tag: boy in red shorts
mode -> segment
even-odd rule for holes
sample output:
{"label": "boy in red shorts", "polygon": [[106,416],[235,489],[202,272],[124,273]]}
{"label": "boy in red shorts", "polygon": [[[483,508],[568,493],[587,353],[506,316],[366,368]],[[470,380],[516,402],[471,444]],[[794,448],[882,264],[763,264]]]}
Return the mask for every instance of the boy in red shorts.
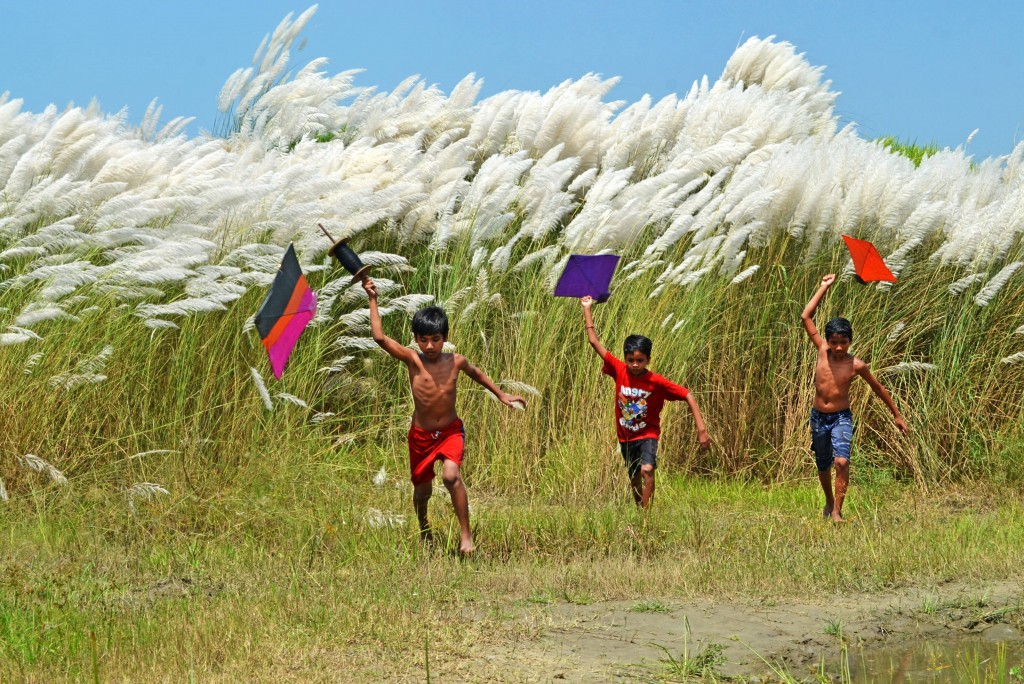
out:
{"label": "boy in red shorts", "polygon": [[464,427],[455,410],[457,379],[460,371],[489,390],[505,405],[526,404],[524,398],[502,392],[487,375],[470,364],[462,355],[442,352],[448,335],[448,319],[442,308],[434,306],[421,309],[413,316],[412,327],[419,353],[384,334],[377,303],[377,294],[372,278],[363,278],[363,287],[369,298],[370,320],[373,339],[391,356],[405,363],[408,369],[415,410],[408,436],[411,476],[414,487],[414,504],[423,540],[429,540],[431,536],[427,515],[428,503],[431,496],[435,460],[442,460],[442,479],[450,494],[453,507],[461,528],[460,554],[469,555],[475,550],[470,529],[468,499],[461,475],[464,446]]}
{"label": "boy in red shorts", "polygon": [[604,362],[602,372],[616,380],[616,409],[617,431],[621,452],[629,473],[634,500],[643,510],[648,508],[655,489],[654,471],[657,466],[657,451],[660,434],[660,414],[665,401],[686,400],[694,418],[700,450],[707,450],[711,443],[695,398],[686,388],[675,384],[664,377],[648,370],[652,346],[651,340],[637,334],[626,338],[624,345],[625,362],[616,358],[604,348],[597,337],[591,310],[593,299],[588,296],[581,299],[585,317],[587,334],[591,346]]}

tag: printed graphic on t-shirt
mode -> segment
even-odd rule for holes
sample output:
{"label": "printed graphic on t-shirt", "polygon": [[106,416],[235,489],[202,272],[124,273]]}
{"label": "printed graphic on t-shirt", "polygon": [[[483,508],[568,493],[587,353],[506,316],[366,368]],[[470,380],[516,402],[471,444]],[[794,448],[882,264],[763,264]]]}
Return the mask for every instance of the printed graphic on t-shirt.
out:
{"label": "printed graphic on t-shirt", "polygon": [[652,392],[636,388],[625,386],[620,386],[617,401],[621,416],[619,420],[620,425],[631,432],[638,432],[647,426],[646,420],[648,409],[647,398]]}

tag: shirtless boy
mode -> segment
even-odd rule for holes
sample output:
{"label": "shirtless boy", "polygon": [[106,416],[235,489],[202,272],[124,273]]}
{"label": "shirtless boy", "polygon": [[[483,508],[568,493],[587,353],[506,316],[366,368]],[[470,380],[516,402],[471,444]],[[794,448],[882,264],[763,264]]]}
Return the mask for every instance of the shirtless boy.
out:
{"label": "shirtless boy", "polygon": [[442,460],[442,479],[450,495],[453,507],[461,529],[460,553],[467,556],[475,550],[470,529],[468,499],[461,475],[464,446],[464,427],[456,412],[457,375],[461,372],[490,391],[504,404],[525,406],[525,399],[502,392],[487,375],[469,363],[462,355],[442,352],[448,335],[448,319],[443,309],[434,305],[420,310],[413,316],[412,327],[419,352],[401,344],[384,334],[377,302],[377,294],[373,279],[363,278],[363,288],[368,293],[371,329],[374,341],[390,355],[406,364],[415,405],[408,436],[411,476],[414,487],[414,503],[422,539],[429,542],[431,534],[427,517],[428,503],[431,496],[435,460]]}
{"label": "shirtless boy", "polygon": [[[843,522],[842,509],[849,482],[849,466],[854,425],[849,398],[849,386],[856,375],[861,376],[886,405],[894,417],[896,427],[906,434],[908,429],[889,393],[872,374],[867,363],[848,353],[853,336],[852,325],[844,318],[834,318],[826,324],[824,339],[819,333],[813,321],[814,313],[821,300],[836,278],[833,273],[823,277],[820,287],[807,304],[801,315],[804,328],[818,350],[815,371],[815,394],[810,419],[812,443],[820,482],[825,495],[824,517],[836,522]],[[834,464],[836,472],[834,495],[831,470]]]}

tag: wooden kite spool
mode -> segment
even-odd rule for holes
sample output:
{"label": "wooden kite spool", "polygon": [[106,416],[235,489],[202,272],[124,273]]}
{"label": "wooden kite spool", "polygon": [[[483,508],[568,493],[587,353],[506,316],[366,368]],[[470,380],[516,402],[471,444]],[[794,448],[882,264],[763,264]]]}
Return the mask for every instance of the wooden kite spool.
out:
{"label": "wooden kite spool", "polygon": [[328,254],[335,258],[353,277],[352,282],[365,279],[369,274],[370,266],[363,264],[359,257],[353,249],[348,246],[345,240],[334,241],[333,238],[321,224],[318,224],[321,229],[330,240],[335,244],[328,250]]}

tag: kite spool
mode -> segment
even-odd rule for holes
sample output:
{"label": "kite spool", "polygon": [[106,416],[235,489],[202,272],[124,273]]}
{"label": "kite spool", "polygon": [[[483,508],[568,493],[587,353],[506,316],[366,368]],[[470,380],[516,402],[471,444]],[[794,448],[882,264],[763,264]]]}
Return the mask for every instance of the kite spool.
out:
{"label": "kite spool", "polygon": [[370,266],[363,264],[359,257],[353,249],[348,246],[345,240],[334,241],[333,238],[321,224],[318,225],[327,237],[335,244],[328,250],[328,254],[335,258],[352,276],[352,283],[365,278],[369,275]]}

